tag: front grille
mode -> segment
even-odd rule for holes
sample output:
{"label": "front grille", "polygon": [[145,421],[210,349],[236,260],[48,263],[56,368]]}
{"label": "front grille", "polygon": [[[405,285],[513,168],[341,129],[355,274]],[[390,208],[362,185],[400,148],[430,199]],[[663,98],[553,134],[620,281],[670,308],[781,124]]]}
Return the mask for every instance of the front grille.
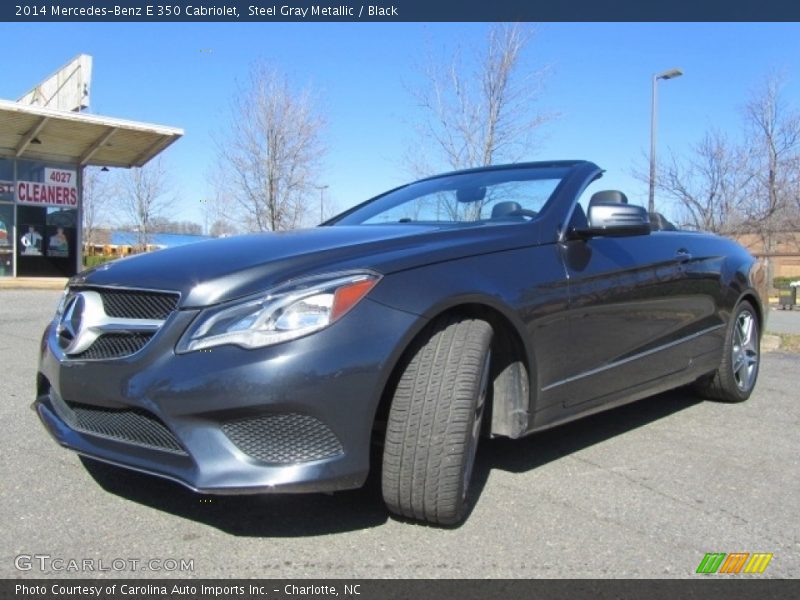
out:
{"label": "front grille", "polygon": [[[102,302],[102,311],[111,322],[104,333],[95,340],[89,348],[79,354],[70,354],[69,359],[86,360],[104,360],[124,358],[138,352],[152,339],[160,325],[159,321],[163,322],[177,309],[180,297],[179,293],[142,290],[132,290],[111,288],[75,286],[69,289],[72,296],[84,292],[91,292],[99,296]],[[142,323],[134,327],[129,320],[141,320]],[[62,345],[64,349],[69,342],[68,338]],[[121,320],[116,328],[114,319]],[[94,308],[95,313],[100,309]]]}
{"label": "front grille", "polygon": [[93,360],[119,358],[132,355],[140,350],[153,337],[154,333],[109,333],[101,336],[85,351],[72,357],[76,359],[86,359]]}
{"label": "front grille", "polygon": [[72,429],[92,435],[183,455],[187,454],[174,435],[160,420],[150,413],[141,409],[113,409],[65,401],[52,391],[50,395],[52,405],[58,414]]}
{"label": "front grille", "polygon": [[222,425],[223,432],[239,450],[256,459],[264,462],[282,464],[293,464],[329,458],[343,453],[342,445],[336,436],[324,423],[313,417],[306,415],[290,413],[264,416],[229,422]]}
{"label": "front grille", "polygon": [[137,319],[148,319],[165,320],[177,307],[179,295],[172,293],[131,290],[120,290],[104,288],[95,290],[101,295],[106,314],[111,317]]}

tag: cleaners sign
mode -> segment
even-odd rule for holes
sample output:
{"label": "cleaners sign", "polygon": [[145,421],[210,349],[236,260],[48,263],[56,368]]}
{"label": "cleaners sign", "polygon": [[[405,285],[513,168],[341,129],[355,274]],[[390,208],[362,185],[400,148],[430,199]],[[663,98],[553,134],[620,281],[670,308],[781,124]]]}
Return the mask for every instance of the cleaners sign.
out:
{"label": "cleaners sign", "polygon": [[44,206],[77,207],[77,199],[76,172],[68,170],[45,168],[44,173],[45,182],[17,181],[17,203],[22,204]]}

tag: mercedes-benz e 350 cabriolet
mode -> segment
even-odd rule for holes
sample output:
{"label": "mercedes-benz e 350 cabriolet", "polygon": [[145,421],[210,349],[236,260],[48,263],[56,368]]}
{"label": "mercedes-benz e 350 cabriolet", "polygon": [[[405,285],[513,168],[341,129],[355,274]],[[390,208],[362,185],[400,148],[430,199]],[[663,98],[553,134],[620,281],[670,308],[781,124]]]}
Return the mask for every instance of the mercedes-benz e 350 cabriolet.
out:
{"label": "mercedes-benz e 350 cabriolet", "polygon": [[[586,161],[557,161],[481,168],[436,176],[399,187],[351,209],[314,229],[233,237],[169,249],[109,263],[73,277],[41,344],[36,409],[46,428],[61,445],[101,461],[173,480],[200,492],[214,494],[338,491],[362,486],[370,469],[379,469],[385,503],[396,514],[437,524],[456,524],[464,519],[471,504],[470,480],[480,437],[518,438],[588,414],[688,384],[705,397],[731,401],[746,401],[756,383],[763,316],[755,279],[761,274],[753,257],[735,242],[713,235],[675,230],[665,219],[629,202],[623,192],[600,188],[602,169]],[[370,465],[375,441],[383,454]]]}

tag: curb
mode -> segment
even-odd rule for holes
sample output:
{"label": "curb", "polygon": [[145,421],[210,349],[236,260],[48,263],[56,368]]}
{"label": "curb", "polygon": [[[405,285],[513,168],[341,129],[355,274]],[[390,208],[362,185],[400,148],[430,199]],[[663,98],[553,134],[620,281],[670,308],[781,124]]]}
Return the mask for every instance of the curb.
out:
{"label": "curb", "polygon": [[761,352],[767,352],[776,351],[780,349],[781,345],[781,339],[778,335],[766,333],[762,335],[761,344]]}

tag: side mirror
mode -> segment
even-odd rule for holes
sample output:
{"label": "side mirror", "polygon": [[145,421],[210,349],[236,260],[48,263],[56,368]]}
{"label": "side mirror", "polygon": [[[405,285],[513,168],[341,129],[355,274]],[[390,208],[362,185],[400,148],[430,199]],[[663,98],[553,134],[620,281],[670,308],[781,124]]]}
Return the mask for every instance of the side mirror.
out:
{"label": "side mirror", "polygon": [[575,237],[586,238],[601,236],[616,237],[646,235],[650,233],[651,229],[648,212],[644,207],[614,202],[596,202],[589,205],[588,214],[588,226],[580,229],[575,229],[571,232]]}

